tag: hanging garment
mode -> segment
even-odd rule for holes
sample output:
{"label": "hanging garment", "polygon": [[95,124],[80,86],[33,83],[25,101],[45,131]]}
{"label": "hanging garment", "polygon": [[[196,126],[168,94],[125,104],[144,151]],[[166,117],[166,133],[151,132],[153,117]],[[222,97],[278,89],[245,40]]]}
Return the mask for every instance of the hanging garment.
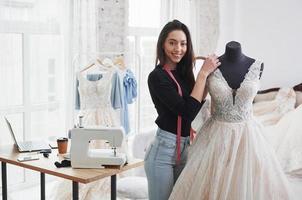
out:
{"label": "hanging garment", "polygon": [[207,87],[212,99],[213,109],[211,117],[205,123],[198,134],[194,143],[189,149],[189,155],[187,163],[176,183],[169,199],[173,200],[176,199],[181,200],[185,199],[196,200],[268,200],[266,199],[283,200],[292,199],[288,181],[279,163],[273,150],[264,138],[263,133],[265,130],[261,124],[254,119],[253,115],[252,102],[259,88],[259,77],[261,62],[256,60],[250,67],[248,72],[236,93],[234,105],[233,100],[232,91],[219,69],[212,73],[208,78],[207,83]]}
{"label": "hanging garment", "polygon": [[[76,86],[75,90],[76,88],[75,97],[75,108],[76,110],[80,110],[80,97],[78,88],[79,86],[79,81],[77,77],[76,80]],[[99,80],[104,76],[101,74],[87,74],[86,76],[87,80],[91,81],[95,81]]]}
{"label": "hanging garment", "polygon": [[[112,76],[111,87],[111,93],[110,97],[111,105],[114,110],[114,116],[119,115],[118,123],[124,128],[126,134],[130,133],[129,117],[128,108],[128,104],[131,104],[137,96],[137,83],[135,78],[131,70],[127,69],[125,72],[118,70],[115,71]],[[77,88],[76,93],[75,106],[76,110],[81,110],[81,103],[79,91],[78,89],[79,85],[79,81],[77,78],[76,86]],[[87,74],[87,80],[92,82],[100,80],[104,76],[101,74]]]}
{"label": "hanging garment", "polygon": [[134,100],[137,96],[137,83],[135,78],[134,75],[130,69],[127,69],[125,75],[123,79],[123,83],[124,99],[123,104],[124,102],[124,110],[121,114],[121,122],[123,126],[127,135],[130,131],[129,118],[128,104],[132,104]]}
{"label": "hanging garment", "polygon": [[[80,113],[83,117],[83,126],[118,126],[119,122],[119,118],[113,109],[112,105],[120,104],[121,98],[119,99],[117,94],[121,92],[119,87],[115,85],[112,87],[113,83],[119,81],[114,70],[109,70],[105,73],[101,74],[89,74],[77,73],[78,84],[77,88],[78,92],[78,98],[76,98],[76,108],[80,109]],[[84,200],[110,199],[110,178],[106,178],[87,184],[80,184],[79,193],[79,199]],[[55,185],[53,190],[52,199],[61,200],[72,199],[72,194],[70,188],[70,181],[62,180]],[[95,141],[90,144],[91,148],[103,148],[107,146],[104,142]]]}
{"label": "hanging garment", "polygon": [[77,74],[77,78],[79,82],[78,88],[78,92],[79,96],[75,107],[80,109],[79,115],[83,115],[83,126],[98,126],[96,125],[112,127],[113,126],[118,126],[120,123],[117,114],[113,109],[112,105],[118,103],[114,102],[119,100],[111,97],[110,99],[113,90],[116,95],[118,88],[112,86],[112,82],[115,82],[114,70],[110,70],[105,73],[100,75],[96,74],[90,75],[85,76],[84,74],[80,73]]}

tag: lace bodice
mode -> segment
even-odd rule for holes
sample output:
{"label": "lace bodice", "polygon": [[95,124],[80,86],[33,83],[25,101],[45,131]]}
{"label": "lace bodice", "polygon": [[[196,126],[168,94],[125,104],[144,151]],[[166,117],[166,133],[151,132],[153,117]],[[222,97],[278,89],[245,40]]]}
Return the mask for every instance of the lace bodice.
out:
{"label": "lace bodice", "polygon": [[250,67],[242,82],[239,87],[235,92],[228,84],[219,69],[213,72],[209,77],[207,83],[208,90],[211,96],[212,101],[212,117],[218,120],[230,122],[239,122],[244,121],[251,118],[253,114],[253,110],[252,105],[253,100],[256,95],[259,88],[259,76],[260,72],[261,62],[256,60]]}
{"label": "lace bodice", "polygon": [[111,83],[111,79],[113,74],[112,71],[108,71],[102,75],[101,79],[94,81],[86,80],[88,79],[82,75],[84,74],[78,73],[79,87],[78,87],[80,98],[80,104],[81,110],[92,109],[97,109],[107,107],[111,107],[110,101]]}

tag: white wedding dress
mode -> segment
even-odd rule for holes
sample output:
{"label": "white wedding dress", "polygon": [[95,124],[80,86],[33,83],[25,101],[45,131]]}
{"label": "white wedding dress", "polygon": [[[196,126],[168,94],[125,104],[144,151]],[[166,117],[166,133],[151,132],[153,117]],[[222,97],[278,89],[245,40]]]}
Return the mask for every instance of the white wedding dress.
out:
{"label": "white wedding dress", "polygon": [[[109,127],[118,125],[118,119],[111,105],[110,98],[112,84],[111,86],[111,81],[114,71],[108,71],[109,72],[104,73],[102,79],[95,81],[90,81],[79,72],[77,75],[79,82],[79,86],[78,88],[80,96],[81,108],[81,113],[80,113],[83,117],[83,127],[94,126],[107,126]],[[103,200],[110,199],[110,177],[86,184],[79,184],[79,200]],[[61,179],[54,187],[51,199],[56,200],[68,200],[72,198],[72,189],[70,180],[65,180]],[[91,148],[108,148],[103,141],[95,141],[90,144]]]}
{"label": "white wedding dress", "polygon": [[107,72],[103,73],[101,78],[99,80],[93,81],[88,80],[82,73],[78,73],[77,75],[79,82],[78,88],[80,99],[80,105],[81,109],[79,115],[83,115],[83,124],[85,127],[90,126],[105,126],[109,127],[118,126],[118,117],[111,104],[110,99],[112,83],[112,78],[115,71],[113,70],[108,70]]}
{"label": "white wedding dress", "polygon": [[261,101],[254,104],[254,116],[264,125],[266,130],[264,133],[264,135],[268,142],[271,144],[284,171],[292,176],[302,176],[302,128],[301,124],[302,114],[302,105],[296,108],[295,109],[296,100],[296,96],[295,91],[291,88],[280,88],[276,95],[274,99],[265,101]]}
{"label": "white wedding dress", "polygon": [[293,110],[287,113],[275,124],[270,126],[266,126],[265,129],[267,130],[264,135],[268,141],[273,147],[276,153],[278,159],[284,171],[289,174],[293,176],[300,176],[301,178],[302,172],[302,127],[301,123],[302,115],[302,104],[300,106]]}
{"label": "white wedding dress", "polygon": [[207,83],[207,87],[212,99],[212,111],[211,116],[204,124],[198,134],[194,144],[190,147],[188,160],[186,166],[175,184],[169,200],[259,200],[285,200],[292,199],[288,181],[277,159],[273,149],[267,142],[263,135],[264,128],[253,116],[252,102],[259,88],[259,77],[261,62],[256,60],[250,67],[233,100],[232,90],[227,83],[219,69],[212,73],[209,77]]}
{"label": "white wedding dress", "polygon": [[277,124],[280,119],[287,113],[295,109],[296,97],[295,91],[291,88],[280,88],[277,93],[274,99],[265,101],[255,102],[253,105],[253,113],[256,118],[265,126],[269,126]]}

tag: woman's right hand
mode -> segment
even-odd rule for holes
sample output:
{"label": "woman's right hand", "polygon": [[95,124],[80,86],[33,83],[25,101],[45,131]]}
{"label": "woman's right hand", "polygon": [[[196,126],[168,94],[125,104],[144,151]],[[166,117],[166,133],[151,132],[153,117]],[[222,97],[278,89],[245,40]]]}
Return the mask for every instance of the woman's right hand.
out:
{"label": "woman's right hand", "polygon": [[216,54],[212,54],[208,56],[205,60],[199,72],[200,73],[202,73],[207,76],[213,72],[221,63],[219,61],[218,56],[214,55]]}

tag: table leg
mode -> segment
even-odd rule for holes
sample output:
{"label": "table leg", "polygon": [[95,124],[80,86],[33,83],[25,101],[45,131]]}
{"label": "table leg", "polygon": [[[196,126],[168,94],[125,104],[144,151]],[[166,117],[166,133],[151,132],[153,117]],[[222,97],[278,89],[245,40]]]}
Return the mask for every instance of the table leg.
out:
{"label": "table leg", "polygon": [[116,175],[112,175],[111,178],[111,200],[116,200]]}
{"label": "table leg", "polygon": [[2,200],[7,200],[7,174],[6,163],[2,161],[1,163],[2,179]]}
{"label": "table leg", "polygon": [[42,173],[41,171],[40,176],[40,180],[41,194],[41,200],[45,200],[45,173]]}
{"label": "table leg", "polygon": [[78,200],[79,198],[79,183],[74,181],[73,180],[72,186],[73,200]]}

